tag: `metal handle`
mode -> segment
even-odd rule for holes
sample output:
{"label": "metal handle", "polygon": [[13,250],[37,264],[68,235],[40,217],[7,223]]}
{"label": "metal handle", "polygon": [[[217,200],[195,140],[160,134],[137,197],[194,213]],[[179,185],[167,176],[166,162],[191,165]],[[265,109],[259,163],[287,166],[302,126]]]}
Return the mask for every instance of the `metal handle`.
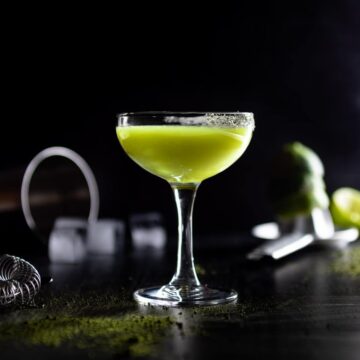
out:
{"label": "metal handle", "polygon": [[251,260],[258,260],[264,257],[268,256],[274,259],[279,259],[290,254],[295,252],[311,244],[314,240],[314,236],[312,234],[295,233],[283,236],[276,240],[268,241],[264,244],[258,247],[247,255],[247,258]]}

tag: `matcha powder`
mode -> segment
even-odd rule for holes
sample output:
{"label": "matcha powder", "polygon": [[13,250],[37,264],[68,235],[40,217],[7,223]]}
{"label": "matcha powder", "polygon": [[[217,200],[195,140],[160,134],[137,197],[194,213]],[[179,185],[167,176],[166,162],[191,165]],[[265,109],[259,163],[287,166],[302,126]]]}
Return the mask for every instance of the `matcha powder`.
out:
{"label": "matcha powder", "polygon": [[360,276],[360,248],[353,248],[343,254],[332,263],[332,270],[336,273],[343,275],[351,276],[353,277]]}
{"label": "matcha powder", "polygon": [[147,315],[145,316],[132,314],[128,314],[118,318],[112,317],[70,317],[66,316],[56,317],[47,317],[43,319],[36,319],[14,324],[2,324],[0,328],[0,341],[12,341],[21,339],[26,345],[42,345],[52,347],[57,347],[62,345],[66,345],[80,349],[84,349],[121,354],[127,353],[133,356],[145,356],[151,354],[154,350],[155,345],[161,340],[172,323],[171,319],[166,316]]}
{"label": "matcha powder", "polygon": [[167,314],[139,314],[133,302],[129,300],[127,295],[120,293],[114,294],[87,292],[81,295],[70,292],[65,292],[61,294],[42,297],[41,295],[37,298],[37,303],[46,302],[45,308],[22,309],[3,309],[0,315],[0,344],[5,343],[17,345],[22,344],[29,347],[38,346],[43,346],[55,348],[61,347],[78,349],[88,351],[92,353],[106,353],[110,355],[123,355],[137,357],[155,355],[159,345],[175,323]]}

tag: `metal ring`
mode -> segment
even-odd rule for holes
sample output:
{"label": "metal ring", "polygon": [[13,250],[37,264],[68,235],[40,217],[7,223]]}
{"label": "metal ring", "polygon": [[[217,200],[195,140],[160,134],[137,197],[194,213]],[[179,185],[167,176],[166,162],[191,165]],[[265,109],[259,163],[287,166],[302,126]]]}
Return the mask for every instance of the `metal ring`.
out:
{"label": "metal ring", "polygon": [[90,195],[90,209],[88,218],[89,222],[94,221],[98,218],[99,208],[99,191],[95,177],[90,167],[82,157],[74,151],[64,147],[52,147],[45,149],[36,155],[31,161],[27,167],[22,181],[21,190],[21,204],[23,212],[27,225],[33,230],[37,227],[31,212],[29,198],[29,190],[32,177],[35,171],[41,162],[50,157],[57,156],[63,157],[68,159],[75,163],[81,171],[84,176],[87,183]]}

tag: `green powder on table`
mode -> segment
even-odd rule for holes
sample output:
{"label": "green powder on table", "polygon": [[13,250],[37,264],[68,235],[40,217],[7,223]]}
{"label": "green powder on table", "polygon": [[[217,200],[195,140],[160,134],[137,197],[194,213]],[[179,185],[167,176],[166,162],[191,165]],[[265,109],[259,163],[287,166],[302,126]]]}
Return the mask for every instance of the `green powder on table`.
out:
{"label": "green powder on table", "polygon": [[111,355],[147,356],[155,354],[158,346],[175,324],[168,314],[139,314],[135,303],[126,292],[105,292],[101,294],[91,291],[86,291],[81,293],[65,292],[58,294],[40,294],[37,299],[37,303],[45,303],[45,308],[5,309],[0,313],[0,346],[5,343],[22,344],[29,347],[44,346],[56,348],[60,347],[80,349],[93,353],[107,353]]}
{"label": "green powder on table", "polygon": [[110,354],[128,354],[132,356],[144,356],[152,354],[155,350],[156,346],[165,335],[167,331],[174,322],[167,316],[128,314],[118,318],[114,317],[70,317],[66,316],[56,317],[48,317],[41,319],[28,320],[20,323],[5,323],[0,326],[0,341],[12,341],[21,342],[26,345],[35,346],[41,345],[51,347],[58,347],[64,345],[73,348],[112,353]]}
{"label": "green powder on table", "polygon": [[22,344],[29,347],[43,346],[57,348],[70,348],[83,350],[89,353],[132,356],[154,356],[160,348],[160,343],[170,336],[208,336],[208,325],[226,322],[240,322],[256,314],[264,314],[290,307],[294,307],[295,303],[269,299],[265,301],[258,299],[248,299],[237,304],[179,309],[159,308],[150,306],[142,307],[141,314],[138,307],[127,292],[117,293],[100,293],[86,291],[81,293],[65,292],[58,294],[40,294],[37,301],[46,303],[44,308],[9,311],[0,315],[0,346],[5,343]]}
{"label": "green powder on table", "polygon": [[338,258],[334,260],[331,266],[332,271],[338,274],[343,275],[354,277],[360,276],[360,248],[353,248],[341,254]]}

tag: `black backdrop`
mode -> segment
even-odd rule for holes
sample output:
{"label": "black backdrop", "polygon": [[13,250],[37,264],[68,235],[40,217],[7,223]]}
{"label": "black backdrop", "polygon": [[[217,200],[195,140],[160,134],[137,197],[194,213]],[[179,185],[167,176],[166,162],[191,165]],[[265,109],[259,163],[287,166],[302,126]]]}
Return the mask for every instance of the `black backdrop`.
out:
{"label": "black backdrop", "polygon": [[283,3],[274,1],[226,1],[203,5],[181,2],[157,5],[149,1],[146,6],[140,2],[109,8],[88,5],[81,8],[57,6],[47,7],[34,5],[3,10],[2,87],[0,162],[1,171],[26,164],[37,152],[48,146],[59,145],[68,146],[83,155],[94,169],[100,186],[102,216],[126,217],[129,213],[156,210],[164,213],[171,229],[175,229],[175,212],[169,187],[161,180],[146,173],[127,159],[117,142],[115,132],[116,114],[125,111],[154,110],[190,110],[251,111],[255,113],[257,127],[251,145],[242,159],[228,171],[204,182],[199,191],[195,216],[196,233],[204,233],[242,230],[272,217],[265,190],[270,159],[285,141],[299,140],[316,150],[324,161],[329,192],[340,186],[360,187],[360,3],[355,0],[327,1],[315,0]]}

